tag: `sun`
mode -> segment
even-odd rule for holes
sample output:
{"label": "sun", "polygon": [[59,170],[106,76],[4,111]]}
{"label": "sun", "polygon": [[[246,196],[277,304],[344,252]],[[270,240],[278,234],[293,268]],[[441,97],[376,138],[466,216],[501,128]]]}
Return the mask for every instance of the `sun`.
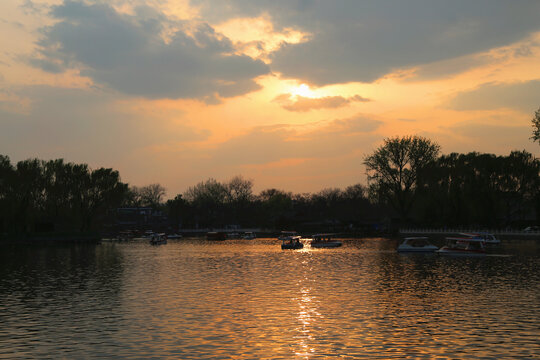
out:
{"label": "sun", "polygon": [[314,97],[315,96],[314,91],[310,89],[310,87],[306,84],[302,83],[302,84],[290,88],[289,93],[294,96],[310,97]]}

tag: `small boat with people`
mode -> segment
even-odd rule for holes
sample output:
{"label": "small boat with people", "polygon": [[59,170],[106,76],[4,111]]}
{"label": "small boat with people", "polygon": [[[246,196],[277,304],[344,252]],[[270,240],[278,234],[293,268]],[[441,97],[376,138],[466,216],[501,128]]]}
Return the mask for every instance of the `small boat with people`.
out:
{"label": "small boat with people", "polygon": [[166,244],[167,242],[167,235],[164,233],[153,233],[150,239],[150,244],[153,245],[157,245]]}
{"label": "small boat with people", "polygon": [[464,236],[471,238],[479,239],[483,240],[485,244],[492,245],[496,245],[500,244],[500,239],[496,238],[494,234],[486,232],[479,232],[475,233],[462,233],[459,235]]}
{"label": "small boat with people", "polygon": [[300,243],[301,236],[294,236],[289,239],[284,239],[282,240],[281,249],[301,249],[305,246],[304,245],[301,241]]}
{"label": "small boat with people", "polygon": [[428,237],[406,237],[398,247],[396,252],[412,252],[419,253],[434,252],[438,250],[438,247],[430,243]]}
{"label": "small boat with people", "polygon": [[311,247],[314,248],[333,248],[342,246],[342,242],[337,240],[332,239],[336,234],[327,233],[325,234],[316,234],[312,235],[312,239],[310,243]]}
{"label": "small boat with people", "polygon": [[278,236],[278,240],[290,240],[294,237],[298,236],[298,233],[295,231],[281,231],[280,235]]}
{"label": "small boat with people", "polygon": [[446,245],[440,248],[437,252],[439,255],[462,256],[485,256],[486,254],[485,243],[483,239],[476,238],[472,237],[446,237]]}

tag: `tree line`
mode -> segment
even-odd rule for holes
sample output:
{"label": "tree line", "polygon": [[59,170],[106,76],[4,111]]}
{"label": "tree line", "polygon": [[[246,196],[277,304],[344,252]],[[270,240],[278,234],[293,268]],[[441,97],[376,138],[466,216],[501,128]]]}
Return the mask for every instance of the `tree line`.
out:
{"label": "tree line", "polygon": [[454,153],[439,156],[440,146],[428,139],[415,136],[388,138],[383,144],[364,160],[367,170],[371,198],[380,203],[388,204],[393,210],[400,223],[405,225],[448,226],[512,227],[536,220],[540,212],[540,159],[525,151],[513,151],[507,156],[499,156],[474,152],[463,154]]}
{"label": "tree line", "polygon": [[66,163],[61,159],[46,161],[35,159],[23,160],[12,166],[9,157],[0,155],[0,232],[18,235],[27,233],[44,231],[83,232],[100,229],[106,221],[106,215],[109,209],[120,206],[123,202],[129,186],[121,182],[119,172],[112,169],[101,168],[93,170],[85,164]]}
{"label": "tree line", "polygon": [[313,229],[332,228],[341,230],[343,226],[360,223],[368,218],[374,219],[373,210],[379,207],[371,203],[367,197],[367,188],[361,184],[355,184],[344,189],[334,188],[328,188],[316,193],[294,193],[272,188],[263,190],[258,194],[253,193],[253,181],[236,175],[230,181],[220,182],[212,178],[196,184],[166,203],[167,211],[172,221],[180,221],[185,228],[214,228],[237,224],[243,227],[260,227],[272,229],[297,229],[308,228]]}
{"label": "tree line", "polygon": [[61,159],[46,161],[35,159],[25,160],[12,165],[7,156],[0,156],[0,232],[15,234],[44,231],[63,231],[80,232],[101,230],[114,219],[114,209],[122,207],[150,207],[166,214],[172,228],[219,228],[234,224],[244,227],[322,231],[368,231],[389,221],[399,225],[434,226],[475,226],[496,227],[521,226],[532,221],[540,212],[540,159],[525,151],[514,151],[506,156],[476,153],[438,155],[438,145],[422,137],[387,138],[383,144],[363,160],[367,170],[368,185],[356,184],[343,189],[327,188],[315,193],[294,193],[274,188],[266,189],[255,195],[252,181],[237,175],[224,183],[211,178],[188,188],[185,192],[165,201],[165,188],[158,184],[136,187],[122,182],[117,170],[101,168],[92,170],[85,164],[66,163]]}

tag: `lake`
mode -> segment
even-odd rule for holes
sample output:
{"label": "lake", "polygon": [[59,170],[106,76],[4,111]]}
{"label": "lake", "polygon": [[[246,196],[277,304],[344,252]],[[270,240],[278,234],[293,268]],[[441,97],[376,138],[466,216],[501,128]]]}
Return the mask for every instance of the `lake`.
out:
{"label": "lake", "polygon": [[397,240],[382,238],[343,239],[343,247],[332,249],[281,250],[279,241],[272,239],[209,241],[198,239],[169,240],[167,245],[151,246],[145,241],[92,244],[0,244],[0,358],[131,358],[234,359],[415,358],[463,359],[540,358],[540,240],[506,240],[485,258],[457,258],[426,254],[403,255],[395,252]]}

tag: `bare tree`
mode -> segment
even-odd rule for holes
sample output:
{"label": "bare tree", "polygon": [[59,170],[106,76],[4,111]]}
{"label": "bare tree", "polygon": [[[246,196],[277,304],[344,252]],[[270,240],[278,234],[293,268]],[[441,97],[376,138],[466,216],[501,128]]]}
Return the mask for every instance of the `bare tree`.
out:
{"label": "bare tree", "polygon": [[239,175],[232,178],[226,185],[228,192],[229,201],[234,203],[247,202],[251,201],[253,197],[252,189],[253,187],[253,181],[249,179],[247,180]]}

